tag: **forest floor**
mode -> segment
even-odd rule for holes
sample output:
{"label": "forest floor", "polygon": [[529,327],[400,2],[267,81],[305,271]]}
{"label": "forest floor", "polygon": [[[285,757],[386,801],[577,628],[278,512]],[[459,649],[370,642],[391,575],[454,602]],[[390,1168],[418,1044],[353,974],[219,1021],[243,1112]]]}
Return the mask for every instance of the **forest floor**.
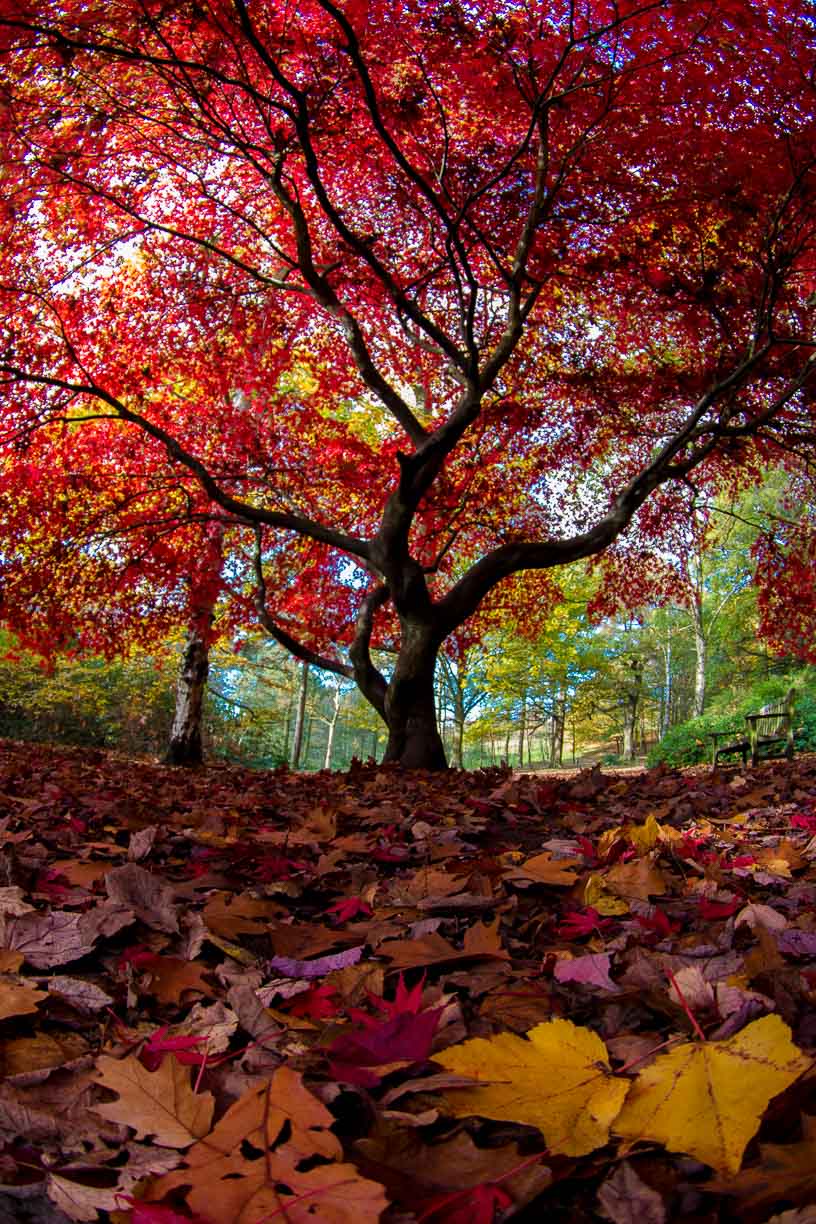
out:
{"label": "forest floor", "polygon": [[344,774],[256,773],[218,767],[183,772],[105,752],[0,742],[0,1223],[211,1224],[488,1224],[495,1220],[630,1224],[815,1221],[816,1177],[816,755],[743,769],[516,776],[497,770],[429,776],[361,765]]}

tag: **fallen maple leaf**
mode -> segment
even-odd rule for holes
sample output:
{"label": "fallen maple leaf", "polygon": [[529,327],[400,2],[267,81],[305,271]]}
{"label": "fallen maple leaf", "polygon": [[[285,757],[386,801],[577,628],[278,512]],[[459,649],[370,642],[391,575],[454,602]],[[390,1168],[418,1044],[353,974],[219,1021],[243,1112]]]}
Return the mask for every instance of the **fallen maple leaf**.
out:
{"label": "fallen maple leaf", "polygon": [[[251,1089],[230,1107],[212,1131],[190,1149],[181,1168],[152,1182],[145,1197],[160,1201],[173,1191],[187,1186],[187,1200],[192,1210],[206,1217],[208,1224],[254,1224],[275,1218],[293,1224],[314,1224],[316,1219],[331,1224],[358,1224],[378,1220],[387,1203],[382,1185],[361,1177],[354,1165],[334,1163],[343,1151],[331,1129],[335,1118],[304,1086],[300,1075],[284,1065],[268,1080]],[[324,1162],[304,1172],[299,1165],[319,1155]],[[264,1154],[261,1160],[247,1155],[247,1146]]]}
{"label": "fallen maple leaf", "polygon": [[[390,1000],[366,990],[366,996],[371,1004],[391,1017],[407,1013],[416,1014],[422,1010],[422,998],[426,976],[424,971],[415,986],[409,989],[405,984],[404,975],[400,972],[395,991],[394,999]],[[350,1009],[349,1014],[366,1026],[371,1026],[379,1023],[358,1009]]]}
{"label": "fallen maple leaf", "polygon": [[337,996],[337,990],[326,983],[318,985],[312,985],[309,989],[294,996],[289,1001],[285,1009],[288,1014],[297,1017],[304,1017],[312,1019],[322,1019],[335,1016],[342,1010],[342,1001]]}
{"label": "fallen maple leaf", "polygon": [[750,1024],[728,1040],[685,1043],[663,1055],[640,1071],[613,1129],[628,1140],[651,1139],[662,1143],[670,1150],[689,1154],[719,1171],[735,1173],[739,1168],[745,1147],[755,1133],[768,1102],[811,1066],[811,1062],[791,1040],[789,1027],[776,1015],[768,1015]]}
{"label": "fallen maple leaf", "polygon": [[543,1132],[549,1151],[574,1156],[581,1156],[608,1142],[610,1125],[618,1115],[629,1087],[625,1080],[611,1077],[605,1046],[597,1034],[562,1018],[538,1024],[523,1037],[503,1032],[489,1039],[476,1038],[435,1055],[434,1060],[448,1069],[482,1082],[480,1087],[447,1091],[444,1097],[455,1116],[476,1115],[535,1126]]}
{"label": "fallen maple leaf", "polygon": [[174,893],[172,887],[149,871],[134,862],[109,870],[105,877],[106,890],[111,901],[133,911],[140,920],[153,929],[174,933],[179,931],[177,909],[173,902]]}
{"label": "fallen maple leaf", "polygon": [[589,906],[583,910],[571,910],[565,917],[563,922],[556,929],[557,934],[563,939],[575,939],[587,936],[596,931],[601,931],[607,929],[613,925],[613,920],[609,918],[603,918],[595,908]]}
{"label": "fallen maple leaf", "polygon": [[360,898],[355,896],[346,898],[336,902],[327,909],[326,913],[331,916],[333,921],[339,923],[344,922],[361,915],[365,917],[371,916],[373,912],[371,906]]}
{"label": "fallen maple leaf", "polygon": [[664,911],[655,906],[650,914],[646,915],[639,914],[635,916],[636,923],[653,935],[660,939],[668,937],[680,931],[682,926],[680,922],[669,919]]}
{"label": "fallen maple leaf", "polygon": [[428,1059],[433,1038],[442,1012],[442,1008],[418,1013],[402,1012],[385,1021],[369,1023],[367,1028],[359,1033],[339,1036],[328,1049],[331,1075],[340,1081],[369,1087],[380,1083],[381,1075],[369,1068],[405,1061],[416,1062]]}
{"label": "fallen maple leaf", "polygon": [[575,868],[582,865],[582,860],[575,858],[556,858],[547,851],[529,859],[508,871],[505,878],[513,880],[557,886],[567,886],[574,883],[577,878]]}
{"label": "fallen maple leaf", "polygon": [[508,960],[510,954],[501,946],[497,921],[489,927],[480,922],[465,930],[462,950],[457,949],[435,931],[417,939],[391,940],[380,945],[377,952],[390,958],[393,967],[407,968],[425,966],[438,963],[487,958],[491,959]]}
{"label": "fallen maple leaf", "polygon": [[559,981],[572,981],[599,989],[617,992],[619,988],[611,978],[609,972],[611,961],[610,955],[605,953],[592,953],[583,956],[557,961],[554,970],[554,977]]}
{"label": "fallen maple leaf", "polygon": [[503,1188],[494,1184],[482,1184],[467,1190],[440,1197],[431,1203],[419,1218],[418,1224],[436,1219],[447,1224],[493,1224],[497,1213],[513,1206],[513,1200]]}
{"label": "fallen maple leaf", "polygon": [[200,1065],[205,1056],[195,1048],[206,1043],[206,1037],[202,1035],[186,1035],[167,1037],[168,1026],[165,1025],[151,1034],[139,1053],[139,1058],[143,1066],[149,1071],[155,1071],[160,1067],[166,1054],[172,1053],[180,1063],[188,1065]]}
{"label": "fallen maple leaf", "polygon": [[699,903],[698,910],[700,918],[707,920],[716,920],[728,918],[739,909],[742,903],[739,898],[734,897],[727,901],[713,901],[707,898],[702,898]]}
{"label": "fallen maple leaf", "polygon": [[625,1160],[606,1180],[598,1191],[598,1200],[602,1215],[615,1224],[665,1224],[667,1213],[666,1205],[661,1195],[642,1180],[629,1162]]}
{"label": "fallen maple leaf", "polygon": [[163,1062],[157,1070],[151,1072],[133,1055],[121,1060],[102,1055],[97,1060],[97,1082],[117,1093],[118,1098],[115,1102],[96,1104],[93,1111],[111,1120],[131,1127],[139,1139],[150,1135],[160,1147],[185,1148],[208,1132],[214,1109],[214,1099],[211,1093],[193,1093],[189,1070],[174,1059]]}
{"label": "fallen maple leaf", "polygon": [[120,1196],[121,1201],[128,1203],[131,1207],[129,1224],[209,1224],[204,1218],[197,1215],[192,1217],[188,1214],[182,1215],[173,1208],[159,1203],[146,1203],[129,1196]]}

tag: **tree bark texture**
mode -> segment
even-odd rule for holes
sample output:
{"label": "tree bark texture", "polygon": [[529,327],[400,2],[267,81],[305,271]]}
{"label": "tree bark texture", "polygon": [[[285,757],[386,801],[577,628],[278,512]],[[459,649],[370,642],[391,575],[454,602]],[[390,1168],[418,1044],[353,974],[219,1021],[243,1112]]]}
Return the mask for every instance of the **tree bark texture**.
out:
{"label": "tree bark texture", "polygon": [[402,646],[385,696],[384,714],[389,733],[384,762],[397,762],[406,768],[437,770],[447,768],[445,749],[437,727],[434,684],[435,664],[438,645],[426,627],[415,623],[402,622]]}
{"label": "tree bark texture", "polygon": [[306,703],[308,691],[309,666],[305,661],[302,665],[301,679],[298,700],[291,758],[291,765],[295,770],[299,767],[303,745]]}
{"label": "tree bark texture", "polygon": [[201,727],[203,700],[209,666],[209,653],[207,644],[199,634],[191,633],[187,642],[177,683],[175,712],[171,730],[167,756],[168,763],[180,766],[200,765],[202,761],[202,742]]}

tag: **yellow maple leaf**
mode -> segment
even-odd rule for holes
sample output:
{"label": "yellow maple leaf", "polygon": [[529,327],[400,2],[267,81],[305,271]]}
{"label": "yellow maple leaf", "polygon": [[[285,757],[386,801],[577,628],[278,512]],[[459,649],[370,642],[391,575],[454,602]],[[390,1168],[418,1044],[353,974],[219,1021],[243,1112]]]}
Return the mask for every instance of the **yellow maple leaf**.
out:
{"label": "yellow maple leaf", "polygon": [[593,908],[601,915],[608,916],[624,914],[629,912],[629,906],[627,902],[613,895],[605,888],[603,878],[594,872],[588,878],[584,887],[583,902],[585,906]]}
{"label": "yellow maple leaf", "polygon": [[450,1110],[457,1116],[477,1115],[535,1126],[543,1132],[549,1151],[578,1157],[607,1143],[610,1127],[619,1112],[629,1087],[625,1080],[611,1077],[605,1046],[597,1034],[562,1018],[537,1025],[523,1037],[505,1032],[488,1039],[476,1038],[434,1055],[434,1060],[448,1069],[482,1082],[482,1086],[447,1091],[444,1095]]}
{"label": "yellow maple leaf", "polygon": [[812,1063],[791,1040],[789,1027],[775,1014],[758,1019],[727,1040],[683,1044],[656,1059],[638,1075],[613,1129],[628,1140],[650,1139],[663,1143],[669,1150],[687,1153],[721,1172],[737,1172],[746,1146],[756,1132],[768,1102],[808,1069]]}
{"label": "yellow maple leaf", "polygon": [[646,853],[654,848],[663,836],[663,829],[652,812],[643,824],[626,826],[625,834],[640,853]]}

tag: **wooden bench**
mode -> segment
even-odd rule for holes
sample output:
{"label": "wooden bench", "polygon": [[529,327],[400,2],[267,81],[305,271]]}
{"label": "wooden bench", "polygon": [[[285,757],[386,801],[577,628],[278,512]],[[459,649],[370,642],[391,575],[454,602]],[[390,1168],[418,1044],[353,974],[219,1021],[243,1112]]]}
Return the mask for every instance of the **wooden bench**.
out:
{"label": "wooden bench", "polygon": [[713,742],[713,766],[717,765],[720,757],[740,753],[745,767],[750,753],[751,765],[756,765],[760,758],[760,751],[764,749],[782,750],[789,761],[794,756],[794,731],[793,724],[795,691],[792,687],[781,701],[764,706],[758,712],[745,716],[746,729],[743,736],[719,747],[718,741],[734,736],[738,732],[730,731],[710,733],[709,737]]}

